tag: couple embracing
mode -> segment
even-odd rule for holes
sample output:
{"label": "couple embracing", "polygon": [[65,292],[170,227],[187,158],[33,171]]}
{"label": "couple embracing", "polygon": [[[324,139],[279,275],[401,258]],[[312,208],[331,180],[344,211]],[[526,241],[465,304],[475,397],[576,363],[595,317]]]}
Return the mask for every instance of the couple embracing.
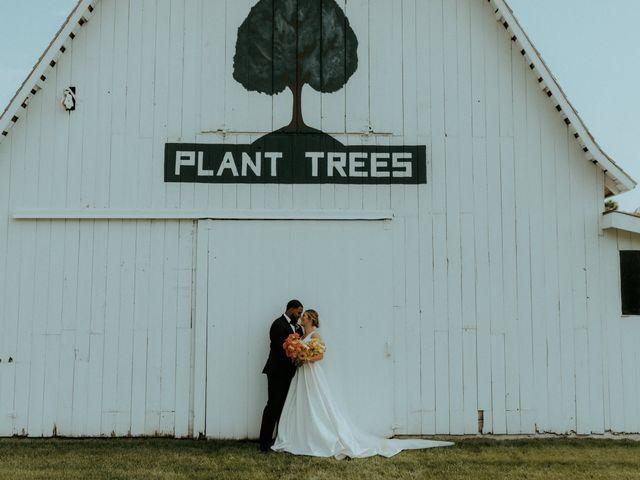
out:
{"label": "couple embracing", "polygon": [[[379,438],[362,431],[355,426],[333,397],[329,382],[322,367],[323,353],[317,354],[298,364],[288,357],[284,347],[290,335],[297,333],[303,344],[319,343],[324,346],[319,330],[319,314],[313,310],[304,311],[303,306],[298,300],[291,300],[287,305],[285,313],[273,322],[270,329],[270,350],[268,359],[263,371],[268,380],[268,401],[263,413],[260,435],[260,448],[263,452],[274,451],[285,451],[293,454],[337,458],[358,458],[380,455],[390,457],[405,449],[418,449],[453,445],[449,442],[414,439],[407,440]],[[277,434],[274,441],[273,436],[277,424]]]}

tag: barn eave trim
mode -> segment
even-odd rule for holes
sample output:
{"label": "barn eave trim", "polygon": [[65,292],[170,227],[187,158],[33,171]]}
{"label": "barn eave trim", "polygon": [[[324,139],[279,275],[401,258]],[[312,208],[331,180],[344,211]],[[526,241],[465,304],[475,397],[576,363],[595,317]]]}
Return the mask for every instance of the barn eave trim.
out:
{"label": "barn eave trim", "polygon": [[635,189],[637,183],[603,151],[574,108],[537,50],[521,26],[505,0],[486,0],[492,8],[497,21],[506,29],[512,41],[516,43],[518,49],[537,78],[540,87],[554,104],[555,108],[583,151],[587,160],[591,161],[604,171],[607,177],[612,180],[607,187],[615,195]]}
{"label": "barn eave trim", "polygon": [[20,118],[21,109],[26,109],[32,97],[38,93],[47,81],[50,71],[58,65],[60,57],[68,50],[68,45],[76,36],[78,32],[90,19],[99,0],[79,0],[78,2],[56,34],[54,38],[40,57],[5,109],[0,117],[0,132],[1,130],[0,143],[7,136],[9,131],[16,123],[13,119]]}

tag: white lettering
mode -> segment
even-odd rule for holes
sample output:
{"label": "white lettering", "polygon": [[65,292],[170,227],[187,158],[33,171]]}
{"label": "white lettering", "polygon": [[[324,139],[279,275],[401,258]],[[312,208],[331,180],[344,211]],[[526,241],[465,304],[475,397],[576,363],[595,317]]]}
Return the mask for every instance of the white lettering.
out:
{"label": "white lettering", "polygon": [[178,176],[181,174],[181,166],[190,166],[192,167],[196,165],[196,157],[195,152],[178,151],[176,152],[175,169],[175,175]]}
{"label": "white lettering", "polygon": [[364,171],[358,170],[356,169],[359,168],[365,167],[364,159],[368,158],[367,154],[359,152],[351,152],[349,155],[349,173],[351,177],[368,177],[368,173]]}
{"label": "white lettering", "polygon": [[271,176],[273,177],[277,176],[277,160],[279,160],[283,158],[283,154],[280,152],[266,152],[264,156],[271,161]]}
{"label": "white lettering", "polygon": [[347,162],[347,154],[339,152],[328,152],[327,169],[327,175],[332,178],[335,169],[343,178],[347,176],[345,169]]}
{"label": "white lettering", "polygon": [[384,168],[388,167],[388,160],[390,157],[389,153],[371,153],[371,176],[379,178],[390,177],[390,171],[380,171],[379,168]]}
{"label": "white lettering", "polygon": [[[412,163],[411,165],[412,153],[392,153],[392,166],[394,169],[401,168],[404,170],[399,172],[394,170],[393,175],[395,177],[412,177]],[[409,160],[407,161],[399,161],[401,160]]]}
{"label": "white lettering", "polygon": [[223,160],[217,172],[217,176],[222,176],[227,169],[231,170],[233,176],[238,176],[238,172],[232,152],[226,152],[223,158]]}
{"label": "white lettering", "polygon": [[212,170],[205,170],[204,167],[204,152],[198,152],[198,176],[214,176],[214,171]]}
{"label": "white lettering", "polygon": [[254,162],[249,153],[243,152],[242,159],[242,176],[246,176],[249,167],[257,177],[261,175],[261,168],[262,152],[256,152],[256,158]]}
{"label": "white lettering", "polygon": [[319,159],[324,158],[324,153],[322,152],[307,152],[306,154],[306,158],[310,159],[312,162],[312,176],[317,178],[318,174],[319,166],[318,168]]}

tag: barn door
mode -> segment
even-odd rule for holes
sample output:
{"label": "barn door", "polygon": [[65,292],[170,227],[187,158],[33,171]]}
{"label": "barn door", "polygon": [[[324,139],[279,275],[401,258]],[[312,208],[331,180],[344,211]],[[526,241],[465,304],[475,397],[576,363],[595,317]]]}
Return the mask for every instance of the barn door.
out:
{"label": "barn door", "polygon": [[200,283],[206,278],[206,289],[198,286],[198,305],[206,304],[206,383],[204,399],[206,436],[217,438],[257,438],[262,411],[267,397],[267,377],[261,374],[268,352],[268,330],[273,320],[283,312],[286,302],[292,298],[299,298],[307,308],[315,308],[320,314],[321,329],[328,348],[323,364],[338,399],[357,423],[378,434],[391,434],[393,418],[393,365],[388,353],[393,334],[392,305],[391,232],[385,222],[291,221],[244,221],[204,221],[199,224],[199,241],[208,243],[206,249],[199,245],[198,276]]}

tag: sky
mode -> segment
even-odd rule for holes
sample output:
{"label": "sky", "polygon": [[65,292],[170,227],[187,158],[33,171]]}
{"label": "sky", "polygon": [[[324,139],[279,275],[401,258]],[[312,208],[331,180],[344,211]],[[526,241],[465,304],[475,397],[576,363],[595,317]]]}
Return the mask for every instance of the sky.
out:
{"label": "sky", "polygon": [[[640,67],[638,47],[640,43],[640,0],[508,0],[516,16],[574,106],[604,151],[636,181],[640,182]],[[0,112],[6,106],[75,4],[77,0],[0,0],[0,102]],[[640,207],[640,186],[633,191],[615,197],[621,210],[632,211]]]}

